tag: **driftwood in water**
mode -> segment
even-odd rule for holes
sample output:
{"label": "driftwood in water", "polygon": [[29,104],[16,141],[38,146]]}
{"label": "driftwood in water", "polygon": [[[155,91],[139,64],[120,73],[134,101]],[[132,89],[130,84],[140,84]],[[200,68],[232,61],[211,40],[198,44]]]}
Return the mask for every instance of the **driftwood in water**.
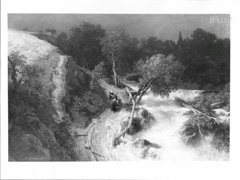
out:
{"label": "driftwood in water", "polygon": [[131,100],[132,100],[132,109],[131,114],[129,118],[129,121],[127,127],[116,136],[113,141],[113,146],[116,146],[118,143],[120,138],[125,135],[125,134],[130,127],[132,123],[132,121],[134,117],[135,110],[136,104],[136,100],[132,95],[129,90],[129,88],[126,88],[126,92],[127,91],[129,95]]}
{"label": "driftwood in water", "polygon": [[113,146],[114,146],[118,145],[121,137],[125,135],[127,131],[130,127],[132,123],[134,116],[135,112],[136,104],[140,103],[141,100],[143,95],[145,94],[152,84],[157,78],[152,78],[146,82],[139,88],[137,92],[130,92],[130,89],[127,87],[126,86],[126,90],[129,96],[129,100],[131,100],[132,104],[132,109],[131,114],[128,121],[128,124],[125,129],[120,132],[113,140]]}
{"label": "driftwood in water", "polygon": [[217,118],[210,116],[209,116],[206,114],[193,107],[193,106],[188,103],[180,98],[176,97],[175,100],[180,106],[190,109],[193,113],[201,115],[203,114],[204,115],[208,118],[213,120],[218,124],[220,124],[219,120]]}
{"label": "driftwood in water", "polygon": [[137,93],[136,97],[139,96],[137,102],[138,103],[140,103],[141,100],[143,95],[145,94],[152,84],[157,78],[151,78],[151,79],[144,83],[139,89]]}

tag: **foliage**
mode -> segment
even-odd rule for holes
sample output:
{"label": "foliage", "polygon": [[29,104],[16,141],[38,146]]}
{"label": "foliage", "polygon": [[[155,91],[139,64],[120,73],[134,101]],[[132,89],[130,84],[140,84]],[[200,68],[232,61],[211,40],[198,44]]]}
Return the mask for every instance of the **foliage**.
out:
{"label": "foliage", "polygon": [[40,39],[41,39],[50,43],[51,44],[56,46],[57,45],[56,42],[56,36],[50,35],[45,33],[41,31],[38,32],[34,34],[34,35]]}
{"label": "foliage", "polygon": [[182,133],[187,139],[187,143],[192,145],[197,144],[202,140],[204,136],[212,135],[212,144],[220,151],[229,151],[229,137],[230,125],[228,121],[220,121],[217,123],[214,119],[218,119],[215,114],[213,110],[215,108],[222,108],[229,112],[230,108],[230,93],[229,84],[226,84],[224,88],[218,92],[214,92],[202,95],[196,98],[194,103],[193,101],[192,106],[203,113],[194,113],[192,112],[188,113],[190,119],[184,123],[184,128]]}
{"label": "foliage", "polygon": [[41,68],[35,65],[29,65],[24,61],[25,57],[18,52],[12,52],[8,57],[8,69],[10,81],[9,82],[9,120],[14,123],[19,120],[27,120],[28,115],[33,113],[33,109],[39,107],[39,103],[46,100],[43,96],[42,85],[39,79],[44,72]]}
{"label": "foliage", "polygon": [[135,66],[136,70],[142,73],[144,79],[147,80],[157,76],[157,80],[153,83],[152,88],[153,91],[159,93],[163,95],[167,95],[171,90],[177,88],[179,81],[180,78],[184,68],[180,63],[174,60],[174,56],[170,55],[166,56],[162,54],[157,54],[146,60],[146,61],[142,60],[138,61]]}
{"label": "foliage", "polygon": [[112,70],[114,75],[114,79],[115,85],[118,85],[118,74],[123,74],[130,70],[132,65],[134,61],[138,58],[137,49],[138,40],[135,38],[131,38],[127,32],[123,29],[119,28],[112,31],[108,32],[104,38],[102,40],[102,51],[103,53],[112,65]]}
{"label": "foliage", "polygon": [[91,70],[101,61],[103,60],[103,57],[101,51],[101,47],[100,43],[105,34],[105,30],[99,25],[90,24],[90,23],[83,22],[83,23],[76,27],[74,27],[70,30],[69,47],[70,48],[69,53],[74,59],[77,63],[79,65],[87,68]]}
{"label": "foliage", "polygon": [[186,138],[186,143],[190,145],[197,145],[207,136],[211,136],[213,137],[211,141],[212,144],[220,151],[224,151],[228,152],[229,150],[229,135],[230,137],[229,130],[229,124],[227,123],[221,123],[217,124],[213,119],[211,119],[203,113],[204,114],[196,114],[192,112],[188,114],[189,116],[189,120],[187,120],[184,124],[182,132],[181,132],[184,138]]}
{"label": "foliage", "polygon": [[98,112],[102,108],[103,104],[103,102],[98,97],[91,95],[91,97],[88,93],[84,93],[82,97],[75,96],[74,99],[74,109],[79,112],[85,114],[94,114]]}
{"label": "foliage", "polygon": [[[181,77],[182,82],[188,87],[195,87],[199,86],[200,89],[212,89],[217,86],[221,86],[230,82],[230,42],[229,38],[221,39],[214,34],[199,28],[193,32],[190,38],[183,39],[180,32],[177,43],[171,40],[166,40],[164,41],[154,36],[143,39],[139,42],[138,38],[133,38],[123,29],[119,28],[112,31],[108,31],[105,35],[105,30],[99,25],[84,22],[78,26],[74,27],[70,30],[69,37],[66,33],[62,33],[57,36],[48,35],[43,33],[37,35],[39,38],[44,39],[53,44],[59,47],[62,52],[73,57],[77,64],[88,69],[93,70],[95,66],[104,60],[106,69],[110,77],[113,73],[116,80],[119,75],[125,75],[131,71],[136,61],[140,59],[145,60],[156,54],[162,54],[166,56],[173,54],[178,62],[182,64],[185,68]],[[46,30],[51,33],[52,29]],[[54,30],[52,34],[56,34]],[[109,60],[105,61],[105,57]]]}
{"label": "foliage", "polygon": [[205,94],[196,98],[195,102],[193,105],[195,108],[207,114],[211,115],[213,114],[212,109],[215,103],[219,104],[219,106],[227,111],[230,111],[230,89],[229,84],[226,84],[222,90],[221,90],[217,93],[213,93]]}
{"label": "foliage", "polygon": [[44,31],[51,33],[52,36],[53,34],[53,37],[56,33],[56,30],[54,29],[49,29],[49,28]]}
{"label": "foliage", "polygon": [[70,44],[68,37],[68,35],[67,34],[63,32],[64,33],[61,33],[57,36],[55,41],[55,45],[58,46],[59,49],[66,54],[68,54],[70,50],[70,47],[69,42]]}
{"label": "foliage", "polygon": [[179,89],[183,89],[194,90],[199,90],[200,89],[199,84],[192,82],[188,82],[180,81],[179,85]]}
{"label": "foliage", "polygon": [[152,36],[147,39],[143,39],[141,40],[140,49],[141,57],[144,58],[148,58],[155,54],[162,54],[167,55],[171,54],[175,52],[176,46],[175,42],[170,40],[162,41],[161,39],[157,39],[157,37],[154,37]]}
{"label": "foliage", "polygon": [[9,77],[11,80],[13,84],[13,89],[16,91],[18,91],[19,86],[22,85],[22,88],[26,88],[28,89],[28,93],[30,93],[33,91],[37,93],[41,91],[42,90],[42,86],[39,78],[44,74],[44,73],[43,69],[36,65],[32,65],[26,64],[25,60],[24,62],[25,57],[24,56],[19,54],[19,52],[12,52],[8,57],[8,69]]}
{"label": "foliage", "polygon": [[102,40],[103,47],[102,50],[104,54],[111,62],[112,58],[113,58],[117,60],[122,56],[123,56],[125,48],[128,45],[130,37],[129,36],[125,30],[121,28],[118,28],[118,29],[108,32],[104,38]]}
{"label": "foliage", "polygon": [[89,84],[90,88],[89,95],[90,95],[92,90],[93,90],[96,85],[98,80],[103,77],[104,77],[104,73],[105,75],[104,70],[105,72],[104,65],[105,65],[103,61],[101,62],[97,65],[95,67],[93,71],[92,70],[92,75],[90,85]]}
{"label": "foliage", "polygon": [[[43,86],[41,82],[41,77],[45,71],[37,65],[30,65],[25,62],[25,57],[18,52],[9,53],[8,59],[9,79],[8,99],[9,121],[9,151],[11,155],[13,155],[15,160],[24,160],[23,156],[26,152],[21,149],[14,149],[16,143],[17,145],[19,138],[29,134],[37,138],[45,149],[50,152],[51,160],[73,160],[77,159],[73,150],[73,141],[71,135],[67,130],[57,126],[52,116],[56,113],[51,104],[51,99],[43,90]],[[32,154],[37,161],[41,157],[37,155],[40,150],[36,143],[31,141],[26,145],[30,145],[38,150]],[[26,151],[25,144],[23,145]]]}
{"label": "foliage", "polygon": [[193,32],[191,38],[186,38],[178,47],[175,53],[177,60],[183,64],[186,67],[183,76],[183,81],[190,81],[199,84],[201,88],[209,88],[228,83],[230,79],[230,40],[226,38],[227,39],[218,39],[215,34],[207,32],[199,28]]}

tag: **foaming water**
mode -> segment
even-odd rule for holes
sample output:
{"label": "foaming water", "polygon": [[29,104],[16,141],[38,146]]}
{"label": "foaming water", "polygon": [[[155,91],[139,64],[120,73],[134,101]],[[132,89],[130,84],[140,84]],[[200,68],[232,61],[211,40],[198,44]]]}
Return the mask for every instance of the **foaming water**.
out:
{"label": "foaming water", "polygon": [[156,119],[156,123],[149,129],[142,132],[137,135],[140,138],[146,139],[153,143],[160,144],[161,148],[154,150],[154,153],[158,155],[156,159],[169,161],[174,160],[182,160],[186,161],[191,160],[228,160],[229,158],[228,153],[220,152],[211,145],[211,136],[205,138],[202,142],[198,147],[192,147],[187,145],[183,142],[181,138],[180,131],[183,125],[187,118],[184,114],[189,110],[179,106],[174,102],[175,96],[187,101],[192,100],[198,96],[201,91],[195,90],[177,90],[177,91],[170,93],[169,97],[163,97],[154,95],[150,92],[143,97],[142,101],[141,106],[149,111]]}

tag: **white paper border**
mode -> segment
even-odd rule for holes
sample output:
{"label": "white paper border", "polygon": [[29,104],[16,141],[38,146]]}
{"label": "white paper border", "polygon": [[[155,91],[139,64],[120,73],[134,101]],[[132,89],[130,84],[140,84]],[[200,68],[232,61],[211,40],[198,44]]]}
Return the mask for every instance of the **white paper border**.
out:
{"label": "white paper border", "polygon": [[[239,95],[239,71],[240,66],[239,49],[239,36],[240,32],[239,25],[239,10],[240,4],[236,1],[190,1],[182,1],[178,0],[174,1],[144,0],[120,0],[118,1],[110,0],[33,0],[3,0],[1,8],[1,65],[1,178],[4,179],[177,179],[219,179],[239,179],[239,174],[237,166],[240,161],[239,155],[240,151],[239,144],[240,118],[238,117]],[[8,140],[8,123],[7,114],[8,110],[7,105],[8,98],[7,97],[7,35],[7,13],[63,13],[100,14],[98,13],[107,14],[231,14],[231,102],[231,138],[230,161],[228,162],[129,162],[29,162],[25,163],[17,162],[8,162],[8,152],[7,148]]]}

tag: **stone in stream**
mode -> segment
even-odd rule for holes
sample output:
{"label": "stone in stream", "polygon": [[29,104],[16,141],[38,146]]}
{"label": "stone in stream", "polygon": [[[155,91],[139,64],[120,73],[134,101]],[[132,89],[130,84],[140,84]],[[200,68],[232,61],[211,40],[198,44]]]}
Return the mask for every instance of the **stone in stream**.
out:
{"label": "stone in stream", "polygon": [[161,146],[156,143],[153,143],[145,139],[141,139],[137,138],[138,139],[135,139],[133,143],[132,142],[133,147],[138,148],[140,151],[140,157],[142,158],[146,158],[150,157],[151,159],[155,159],[159,158],[158,153],[157,155],[156,150],[161,148]]}
{"label": "stone in stream", "polygon": [[155,120],[155,119],[147,110],[143,108],[139,108],[136,113],[136,117],[133,118],[132,123],[130,127],[127,132],[128,134],[133,135],[141,131],[142,130],[149,128]]}

